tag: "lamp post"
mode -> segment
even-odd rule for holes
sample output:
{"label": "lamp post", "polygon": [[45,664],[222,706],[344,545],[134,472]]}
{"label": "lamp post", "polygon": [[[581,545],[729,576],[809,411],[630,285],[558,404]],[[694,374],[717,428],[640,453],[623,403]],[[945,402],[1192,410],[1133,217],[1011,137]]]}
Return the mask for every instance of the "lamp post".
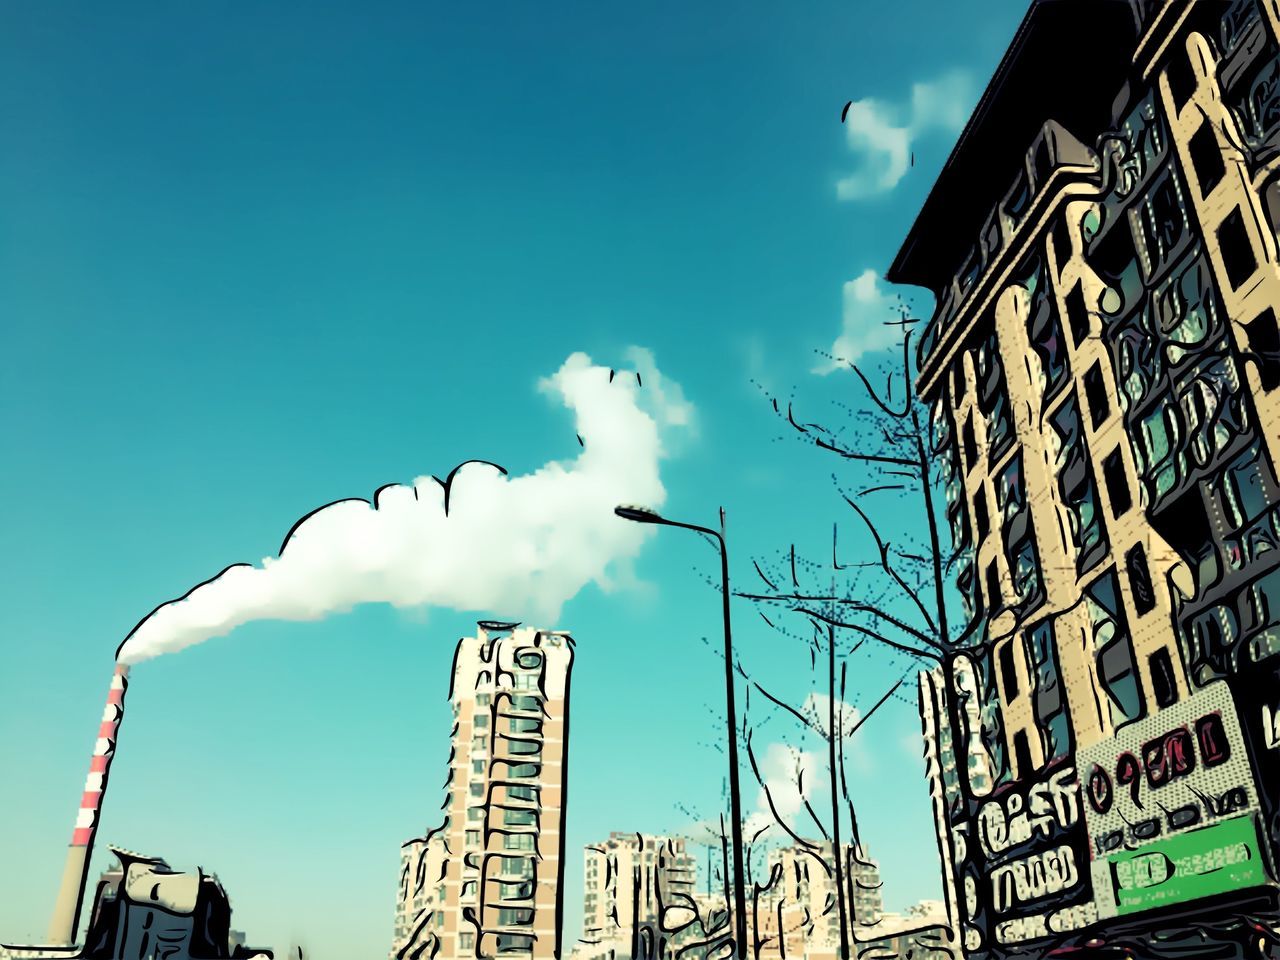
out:
{"label": "lamp post", "polygon": [[[741,802],[738,767],[738,739],[737,735],[730,612],[729,578],[726,546],[723,533],[706,527],[671,520],[645,508],[618,505],[614,512],[618,517],[634,522],[677,527],[709,535],[714,538],[719,548],[721,563],[723,630],[725,671],[725,693],[728,741],[730,806],[733,854],[734,906],[736,953],[739,960],[746,960],[746,912]],[[724,513],[722,508],[720,514],[723,528]]]}

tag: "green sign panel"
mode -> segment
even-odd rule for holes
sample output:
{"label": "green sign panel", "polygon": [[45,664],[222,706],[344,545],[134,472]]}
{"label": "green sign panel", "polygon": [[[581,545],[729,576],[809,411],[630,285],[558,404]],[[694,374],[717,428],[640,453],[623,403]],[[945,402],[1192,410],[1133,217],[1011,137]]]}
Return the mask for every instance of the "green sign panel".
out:
{"label": "green sign panel", "polygon": [[1108,869],[1113,880],[1118,914],[1125,915],[1207,897],[1268,882],[1260,852],[1257,831],[1251,816],[1242,816],[1146,845],[1138,850],[1114,855],[1108,858]]}

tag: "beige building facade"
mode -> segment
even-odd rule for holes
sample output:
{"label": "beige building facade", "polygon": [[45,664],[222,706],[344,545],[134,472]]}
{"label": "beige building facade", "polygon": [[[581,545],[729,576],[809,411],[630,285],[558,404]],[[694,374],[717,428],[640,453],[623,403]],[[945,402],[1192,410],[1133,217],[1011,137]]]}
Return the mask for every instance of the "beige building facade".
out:
{"label": "beige building facade", "polygon": [[568,711],[573,641],[567,634],[482,621],[477,637],[460,640],[455,658],[450,696],[454,720],[443,826],[403,845],[392,957],[401,959],[503,957],[519,960],[560,957],[561,890]]}
{"label": "beige building facade", "polygon": [[579,956],[608,959],[637,957],[658,958],[675,956],[677,948],[702,929],[694,923],[701,916],[696,887],[697,867],[684,839],[614,832],[605,841],[587,846],[584,851],[584,898],[583,933]]}
{"label": "beige building facade", "polygon": [[[918,392],[933,410],[934,448],[943,468],[968,648],[925,677],[921,689],[950,909],[972,956],[1041,955],[1057,947],[1137,936],[1158,923],[1172,943],[1208,903],[1225,939],[1247,937],[1246,924],[1230,930],[1233,912],[1274,918],[1280,687],[1280,337],[1280,261],[1280,5],[1272,0],[1216,2],[1041,2],[1031,7],[889,272],[890,281],[930,288],[937,305],[920,338]],[[1195,865],[1237,859],[1217,874]],[[1170,871],[1142,874],[1154,862],[1174,864]]]}

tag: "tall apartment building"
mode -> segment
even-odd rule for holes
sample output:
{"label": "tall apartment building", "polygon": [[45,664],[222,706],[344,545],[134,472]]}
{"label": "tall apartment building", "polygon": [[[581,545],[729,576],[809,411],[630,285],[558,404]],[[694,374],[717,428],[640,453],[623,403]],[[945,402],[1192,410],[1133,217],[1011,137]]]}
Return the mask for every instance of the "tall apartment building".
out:
{"label": "tall apartment building", "polygon": [[686,938],[681,936],[698,914],[696,899],[697,867],[684,839],[615,832],[604,842],[587,846],[584,851],[584,906],[582,956],[595,958],[672,957]]}
{"label": "tall apartment building", "polygon": [[402,847],[400,884],[392,956],[404,960],[500,957],[522,960],[560,957],[561,888],[569,690],[574,641],[566,634],[482,621],[477,637],[461,639],[455,657],[450,695],[454,721],[443,825]]}
{"label": "tall apartment building", "polygon": [[[832,841],[807,841],[774,850],[770,857],[769,883],[759,890],[754,902],[753,927],[759,946],[756,957],[782,960],[823,960],[838,957],[841,943]],[[851,949],[857,940],[874,939],[883,911],[879,865],[852,845],[846,845],[842,865],[847,904],[846,933]]]}
{"label": "tall apartment building", "polygon": [[[1145,940],[1152,952],[1174,948],[1182,929],[1236,943],[1253,932],[1243,917],[1277,919],[1275,864],[1280,774],[1280,499],[1276,458],[1280,451],[1280,265],[1280,5],[1275,0],[1039,2],[1032,5],[888,273],[889,280],[932,290],[937,304],[918,345],[918,394],[932,405],[935,449],[948,474],[946,502],[971,648],[923,679],[922,698],[951,910],[971,956],[1041,955],[1061,944]],[[1164,946],[1145,935],[1156,925],[1167,932]],[[961,776],[955,759],[978,754]]]}

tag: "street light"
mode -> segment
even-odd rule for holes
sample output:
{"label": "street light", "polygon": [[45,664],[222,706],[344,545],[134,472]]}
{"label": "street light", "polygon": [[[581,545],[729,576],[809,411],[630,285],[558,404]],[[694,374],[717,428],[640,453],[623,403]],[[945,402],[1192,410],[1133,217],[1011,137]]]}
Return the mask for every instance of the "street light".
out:
{"label": "street light", "polygon": [[[670,520],[647,508],[632,506],[617,506],[614,512],[620,518],[634,522],[675,527],[709,535],[715,539],[719,549],[721,562],[722,602],[725,673],[725,692],[728,740],[730,805],[733,853],[735,937],[737,957],[741,960],[746,958],[746,914],[741,802],[738,769],[738,752],[730,613],[729,577],[726,546],[723,533],[706,527]],[[720,513],[723,527],[723,508]]]}

